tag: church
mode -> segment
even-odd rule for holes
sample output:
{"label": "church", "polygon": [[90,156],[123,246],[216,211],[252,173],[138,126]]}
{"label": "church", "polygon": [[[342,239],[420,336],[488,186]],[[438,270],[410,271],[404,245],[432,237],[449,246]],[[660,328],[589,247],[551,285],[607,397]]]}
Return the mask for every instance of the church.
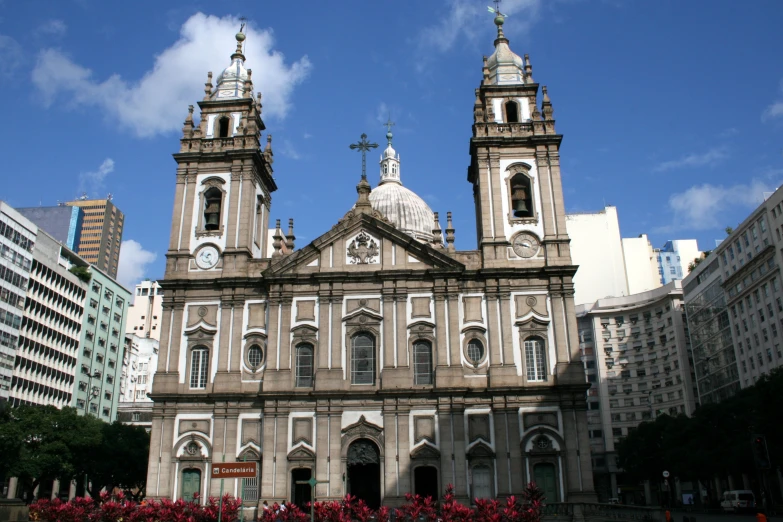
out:
{"label": "church", "polygon": [[[465,190],[473,191],[477,234],[476,250],[456,251],[451,215],[442,218],[404,184],[404,174],[390,131],[381,157],[377,187],[358,175],[356,204],[317,239],[297,249],[292,224],[270,226],[271,197],[275,190],[272,147],[243,51],[244,34],[240,31],[230,65],[213,81],[210,72],[197,120],[190,105],[177,154],[176,188],[165,274],[159,362],[151,396],[154,400],[147,494],[155,499],[218,496],[222,480],[213,477],[213,463],[257,462],[256,477],[224,480],[223,491],[242,498],[247,509],[257,509],[261,502],[325,500],[354,495],[374,507],[400,505],[408,492],[439,498],[451,483],[460,502],[519,494],[530,480],[542,487],[548,503],[595,501],[586,418],[586,385],[573,302],[575,266],[571,263],[560,172],[559,147],[551,100],[534,80],[530,60],[513,53],[503,32],[504,15],[497,13],[494,52],[484,59],[474,105]],[[365,136],[354,146],[364,154],[370,148]]]}

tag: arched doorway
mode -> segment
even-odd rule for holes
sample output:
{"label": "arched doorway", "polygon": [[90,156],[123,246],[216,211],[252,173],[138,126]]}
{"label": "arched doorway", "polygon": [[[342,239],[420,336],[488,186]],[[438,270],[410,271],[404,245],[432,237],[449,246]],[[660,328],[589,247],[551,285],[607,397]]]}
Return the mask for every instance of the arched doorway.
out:
{"label": "arched doorway", "polygon": [[437,469],[432,466],[419,466],[414,469],[414,493],[422,497],[422,498],[431,497],[435,501],[439,500],[439,495]]}
{"label": "arched doorway", "polygon": [[189,468],[182,471],[182,483],[181,498],[189,503],[194,500],[194,494],[201,494],[201,471],[198,469]]}
{"label": "arched doorway", "polygon": [[543,491],[547,503],[559,502],[557,491],[556,475],[555,466],[550,463],[539,463],[534,465],[533,471],[534,481],[539,488]]}
{"label": "arched doorway", "polygon": [[291,471],[291,499],[293,503],[303,510],[306,509],[306,505],[311,501],[311,486],[308,484],[299,484],[296,482],[307,481],[313,476],[310,468],[296,468]]}
{"label": "arched doorway", "polygon": [[348,447],[347,460],[347,492],[356,497],[363,500],[371,509],[379,509],[381,501],[380,466],[380,452],[376,444],[367,439],[357,439]]}

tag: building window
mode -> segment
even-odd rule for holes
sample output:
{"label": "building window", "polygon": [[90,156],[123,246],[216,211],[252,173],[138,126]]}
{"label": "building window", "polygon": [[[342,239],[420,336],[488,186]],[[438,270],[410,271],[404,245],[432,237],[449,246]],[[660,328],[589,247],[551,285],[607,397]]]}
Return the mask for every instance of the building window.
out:
{"label": "building window", "polygon": [[133,412],[132,415],[132,421],[136,422],[140,421],[140,413],[136,412]]}
{"label": "building window", "polygon": [[432,353],[431,344],[426,341],[418,341],[413,345],[414,363],[414,384],[419,385],[432,385]]}
{"label": "building window", "polygon": [[296,347],[296,387],[313,387],[313,366],[314,350],[312,345],[308,344],[301,344]]}
{"label": "building window", "polygon": [[539,337],[534,337],[526,340],[524,344],[525,350],[525,357],[527,372],[527,381],[544,381],[546,376],[545,365],[544,340]]}
{"label": "building window", "polygon": [[220,220],[222,200],[222,191],[216,187],[208,188],[204,193],[204,209],[204,230],[218,230],[220,227]]}
{"label": "building window", "polygon": [[482,342],[478,339],[471,339],[467,345],[467,355],[468,359],[472,364],[476,365],[482,361],[484,357],[484,347]]}
{"label": "building window", "polygon": [[523,173],[517,173],[510,179],[510,187],[512,214],[513,218],[524,218],[533,217],[532,197],[531,182],[529,177]]}
{"label": "building window", "polygon": [[374,337],[366,333],[359,333],[352,337],[351,378],[352,384],[374,384],[375,370],[375,341]]}
{"label": "building window", "polygon": [[197,348],[192,351],[191,356],[190,387],[192,389],[206,389],[207,373],[208,351],[206,348]]}
{"label": "building window", "polygon": [[223,117],[219,119],[219,128],[218,137],[223,138],[228,137],[229,131],[230,121],[228,117]]}
{"label": "building window", "polygon": [[517,102],[513,101],[509,101],[505,103],[506,119],[506,123],[519,123],[519,111]]}
{"label": "building window", "polygon": [[247,355],[247,363],[251,369],[255,370],[260,367],[263,361],[263,352],[260,346],[255,344],[248,348]]}

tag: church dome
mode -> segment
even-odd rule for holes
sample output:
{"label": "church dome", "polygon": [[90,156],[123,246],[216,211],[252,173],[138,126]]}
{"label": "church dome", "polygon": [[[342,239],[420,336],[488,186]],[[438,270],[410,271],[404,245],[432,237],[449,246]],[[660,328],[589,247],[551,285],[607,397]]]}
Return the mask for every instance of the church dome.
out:
{"label": "church dome", "polygon": [[215,91],[213,93],[213,97],[224,99],[229,98],[243,98],[245,89],[245,82],[250,78],[250,74],[248,70],[245,66],[245,57],[242,52],[242,44],[245,39],[245,35],[241,32],[236,34],[237,44],[237,48],[235,52],[231,57],[231,62],[229,66],[221,72],[217,79]]}
{"label": "church dome", "polygon": [[490,75],[489,79],[494,84],[500,85],[505,84],[513,84],[524,83],[524,60],[510,49],[508,39],[506,39],[503,33],[502,26],[504,22],[504,18],[501,14],[494,19],[498,29],[498,37],[495,41],[495,52],[487,59],[487,65]]}
{"label": "church dome", "polygon": [[424,200],[412,191],[397,182],[386,182],[373,189],[369,196],[370,202],[373,209],[378,211],[395,224],[399,230],[421,241],[429,242],[433,241],[434,213]]}

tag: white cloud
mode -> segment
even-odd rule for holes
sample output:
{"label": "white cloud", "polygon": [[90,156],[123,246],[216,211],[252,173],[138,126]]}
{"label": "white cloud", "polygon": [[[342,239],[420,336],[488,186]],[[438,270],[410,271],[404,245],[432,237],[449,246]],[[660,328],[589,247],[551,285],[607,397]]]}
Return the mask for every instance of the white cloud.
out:
{"label": "white cloud", "polygon": [[301,155],[296,149],[292,143],[288,140],[283,140],[282,146],[280,150],[281,154],[294,160],[298,160],[301,159]]}
{"label": "white cloud", "polygon": [[653,168],[654,172],[661,172],[675,169],[683,167],[691,167],[710,166],[718,163],[728,157],[728,154],[722,150],[715,148],[701,154],[692,153],[681,158],[664,162]]}
{"label": "white cloud", "polygon": [[94,196],[98,196],[105,190],[105,179],[107,175],[114,171],[115,163],[111,158],[106,158],[96,171],[83,172],[79,174],[79,192],[87,191]]}
{"label": "white cloud", "polygon": [[773,103],[766,108],[762,114],[762,121],[769,121],[767,120],[783,117],[783,101],[779,101],[774,103]]}
{"label": "white cloud", "polygon": [[67,31],[67,25],[61,20],[53,19],[45,22],[36,28],[35,34],[41,36],[62,37]]}
{"label": "white cloud", "polygon": [[306,132],[303,134],[303,138],[306,139],[310,139],[312,136],[312,134]]}
{"label": "white cloud", "polygon": [[150,263],[154,262],[157,257],[156,253],[145,250],[141,244],[134,240],[124,240],[121,245],[120,255],[117,278],[118,282],[127,288],[131,289],[140,281],[145,277],[147,268]]}
{"label": "white cloud", "polygon": [[[76,63],[59,49],[44,49],[39,54],[32,75],[33,82],[41,93],[46,104],[50,105],[60,96],[76,106],[97,106],[105,112],[106,116],[116,120],[139,136],[146,137],[180,130],[188,105],[203,97],[203,89],[207,71],[213,71],[215,80],[222,70],[229,65],[229,58],[236,45],[234,36],[240,24],[239,20],[233,17],[220,18],[197,13],[189,18],[181,27],[179,39],[156,56],[153,66],[137,81],[124,80],[117,72],[102,81],[95,78],[92,71]],[[264,93],[264,115],[283,119],[292,106],[291,99],[294,87],[307,77],[312,67],[306,55],[289,65],[282,54],[273,48],[274,40],[271,30],[255,30],[248,31],[244,53],[247,58],[246,66],[254,70],[253,78],[255,90]]]}
{"label": "white cloud", "polygon": [[[424,29],[419,35],[419,43],[422,48],[433,49],[442,52],[450,50],[460,38],[475,40],[482,26],[488,27],[492,24],[493,16],[487,11],[486,3],[466,0],[452,0],[447,12],[438,16],[439,22]],[[503,32],[521,32],[527,30],[538,18],[542,2],[541,0],[507,0],[500,6],[501,12],[509,16]]]}
{"label": "white cloud", "polygon": [[763,193],[775,190],[767,183],[756,178],[745,184],[739,184],[727,187],[722,185],[703,184],[691,187],[683,192],[674,194],[669,199],[669,206],[674,213],[674,229],[706,229],[726,226],[723,216],[727,210],[735,207],[752,208],[760,204],[764,199]]}
{"label": "white cloud", "polygon": [[9,76],[21,65],[23,54],[21,45],[14,38],[4,35],[0,35],[0,77],[5,77]]}

